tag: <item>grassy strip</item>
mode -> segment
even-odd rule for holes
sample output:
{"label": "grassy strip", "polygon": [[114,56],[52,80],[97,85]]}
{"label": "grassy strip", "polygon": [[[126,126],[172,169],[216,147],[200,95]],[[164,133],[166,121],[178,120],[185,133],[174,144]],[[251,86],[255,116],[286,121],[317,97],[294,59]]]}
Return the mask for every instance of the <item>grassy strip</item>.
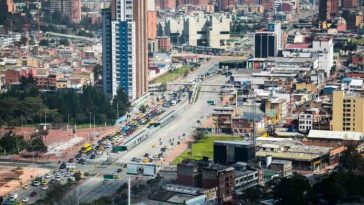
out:
{"label": "grassy strip", "polygon": [[175,80],[181,76],[183,76],[185,72],[189,71],[190,70],[190,66],[188,65],[184,65],[181,67],[168,72],[165,74],[151,81],[152,84],[159,83],[163,84],[169,82],[170,82]]}
{"label": "grassy strip", "polygon": [[236,141],[243,140],[243,138],[239,137],[230,136],[214,135],[209,135],[204,137],[196,142],[192,144],[192,157],[190,157],[187,150],[185,151],[172,162],[171,164],[175,164],[174,165],[179,163],[185,159],[189,158],[197,160],[199,160],[203,158],[203,156],[207,156],[211,159],[213,155],[213,145],[214,141]]}
{"label": "grassy strip", "polygon": [[198,87],[196,98],[195,97],[195,101],[196,103],[198,99],[202,88],[200,87]]}

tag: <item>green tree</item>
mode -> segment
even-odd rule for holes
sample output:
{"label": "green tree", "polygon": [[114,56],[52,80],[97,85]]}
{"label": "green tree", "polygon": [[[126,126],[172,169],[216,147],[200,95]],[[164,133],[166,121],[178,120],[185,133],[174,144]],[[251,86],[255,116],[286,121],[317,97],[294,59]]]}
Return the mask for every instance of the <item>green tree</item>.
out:
{"label": "green tree", "polygon": [[18,153],[23,150],[26,146],[26,142],[24,140],[23,136],[19,136],[14,133],[10,132],[7,132],[0,140],[0,145],[4,150],[6,154],[9,154]]}
{"label": "green tree", "polygon": [[345,169],[352,171],[358,170],[364,170],[364,161],[363,157],[359,154],[353,145],[349,145],[344,153],[341,155],[340,160],[340,166]]}
{"label": "green tree", "polygon": [[123,91],[120,87],[117,91],[117,95],[114,97],[112,105],[115,110],[119,113],[119,116],[117,116],[117,118],[121,116],[125,114],[130,105],[129,100],[128,102],[128,97]]}
{"label": "green tree", "polygon": [[21,175],[25,172],[24,171],[23,168],[19,167],[17,167],[15,168],[11,171],[17,175],[17,179],[19,180]]}
{"label": "green tree", "polygon": [[42,138],[36,137],[37,138],[33,138],[29,144],[27,148],[27,151],[32,152],[39,152],[43,153],[47,152],[47,147],[43,141]]}
{"label": "green tree", "polygon": [[185,70],[183,76],[184,77],[185,77],[189,74],[189,70]]}
{"label": "green tree", "polygon": [[141,113],[145,113],[146,111],[146,106],[145,105],[141,105],[139,108],[139,110]]}
{"label": "green tree", "polygon": [[261,190],[256,187],[251,188],[247,189],[244,193],[244,197],[249,201],[251,205],[257,201],[261,196],[262,195]]}
{"label": "green tree", "polygon": [[43,40],[40,40],[39,45],[41,46],[48,47],[49,45],[49,41],[45,39],[41,39]]}
{"label": "green tree", "polygon": [[273,193],[274,197],[277,201],[277,205],[293,205],[291,204],[300,205],[306,205],[311,203],[312,199],[312,189],[308,181],[304,176],[296,174],[294,174],[293,177],[289,178],[283,178],[277,186],[273,189]]}
{"label": "green tree", "polygon": [[70,44],[68,40],[66,39],[62,39],[59,41],[60,45],[69,46]]}
{"label": "green tree", "polygon": [[80,171],[76,172],[75,171],[74,176],[76,181],[80,181],[81,179],[82,174],[81,173]]}
{"label": "green tree", "polygon": [[102,76],[102,69],[103,69],[102,65],[98,64],[96,64],[93,69],[94,78],[95,82],[99,81],[99,80]]}
{"label": "green tree", "polygon": [[196,129],[193,134],[193,137],[195,141],[197,141],[205,137],[205,131],[202,129]]}

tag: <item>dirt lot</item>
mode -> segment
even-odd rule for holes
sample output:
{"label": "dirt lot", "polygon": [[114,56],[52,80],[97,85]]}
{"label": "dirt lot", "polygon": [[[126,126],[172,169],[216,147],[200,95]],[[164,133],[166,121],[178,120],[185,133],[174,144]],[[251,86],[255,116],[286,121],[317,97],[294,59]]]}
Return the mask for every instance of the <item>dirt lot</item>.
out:
{"label": "dirt lot", "polygon": [[0,166],[0,196],[4,196],[10,193],[23,185],[28,184],[29,184],[31,180],[39,176],[43,175],[49,171],[48,169],[28,167],[24,167],[23,170],[24,172],[20,177],[18,181],[17,176],[12,170],[17,167],[7,166]]}
{"label": "dirt lot", "polygon": [[[118,127],[106,127],[86,129],[82,129],[76,130],[76,134],[73,134],[72,129],[53,129],[49,130],[48,135],[43,139],[48,148],[48,152],[41,156],[35,157],[34,161],[56,161],[63,160],[67,159],[76,154],[85,143],[96,142],[100,139],[105,136],[113,133]],[[25,136],[25,139],[29,139],[31,134],[35,132],[35,128],[16,128],[15,131],[18,135],[22,135]],[[13,156],[12,159],[15,160],[33,160],[33,156],[29,154],[26,156],[24,153],[23,155]],[[1,131],[4,133],[4,130]]]}

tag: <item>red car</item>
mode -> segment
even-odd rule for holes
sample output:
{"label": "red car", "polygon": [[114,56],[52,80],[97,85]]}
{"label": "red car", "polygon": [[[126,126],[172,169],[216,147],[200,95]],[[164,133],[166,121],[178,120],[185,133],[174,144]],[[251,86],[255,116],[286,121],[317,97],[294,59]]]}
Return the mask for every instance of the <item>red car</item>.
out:
{"label": "red car", "polygon": [[30,197],[34,197],[38,194],[36,192],[31,192]]}

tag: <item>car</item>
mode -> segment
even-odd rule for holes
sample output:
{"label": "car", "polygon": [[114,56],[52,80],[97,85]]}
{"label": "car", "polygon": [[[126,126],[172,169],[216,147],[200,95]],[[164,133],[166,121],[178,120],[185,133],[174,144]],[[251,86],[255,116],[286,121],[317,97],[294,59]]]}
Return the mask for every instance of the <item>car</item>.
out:
{"label": "car", "polygon": [[77,162],[81,164],[86,164],[86,160],[82,158]]}
{"label": "car", "polygon": [[117,169],[116,173],[117,172],[118,173],[122,172],[122,169],[121,168]]}
{"label": "car", "polygon": [[22,202],[28,202],[29,200],[29,198],[28,197],[24,197],[22,200]]}
{"label": "car", "polygon": [[65,169],[66,167],[66,163],[64,162],[60,165],[59,169]]}
{"label": "car", "polygon": [[61,181],[61,176],[56,176],[55,180],[57,181]]}
{"label": "car", "polygon": [[41,183],[38,181],[33,181],[32,185],[35,186],[39,186]]}
{"label": "car", "polygon": [[43,190],[47,190],[48,188],[48,186],[42,186],[41,189]]}
{"label": "car", "polygon": [[92,159],[96,158],[96,155],[94,154],[90,156],[90,159]]}
{"label": "car", "polygon": [[22,188],[26,190],[30,188],[29,187],[28,185],[24,185],[26,186],[22,186],[24,187]]}
{"label": "car", "polygon": [[45,176],[46,179],[52,178],[54,176],[52,174],[48,174],[48,172]]}
{"label": "car", "polygon": [[48,179],[47,181],[46,179],[42,181],[42,185],[47,185],[48,183]]}
{"label": "car", "polygon": [[69,163],[73,163],[74,162],[74,158],[72,158],[68,160]]}
{"label": "car", "polygon": [[105,181],[104,179],[102,183],[107,183],[109,181],[105,179]]}
{"label": "car", "polygon": [[10,201],[14,201],[18,198],[18,194],[16,193],[12,194],[11,194],[9,198]]}
{"label": "car", "polygon": [[37,192],[33,191],[32,193],[31,191],[30,197],[35,197],[37,194]]}

